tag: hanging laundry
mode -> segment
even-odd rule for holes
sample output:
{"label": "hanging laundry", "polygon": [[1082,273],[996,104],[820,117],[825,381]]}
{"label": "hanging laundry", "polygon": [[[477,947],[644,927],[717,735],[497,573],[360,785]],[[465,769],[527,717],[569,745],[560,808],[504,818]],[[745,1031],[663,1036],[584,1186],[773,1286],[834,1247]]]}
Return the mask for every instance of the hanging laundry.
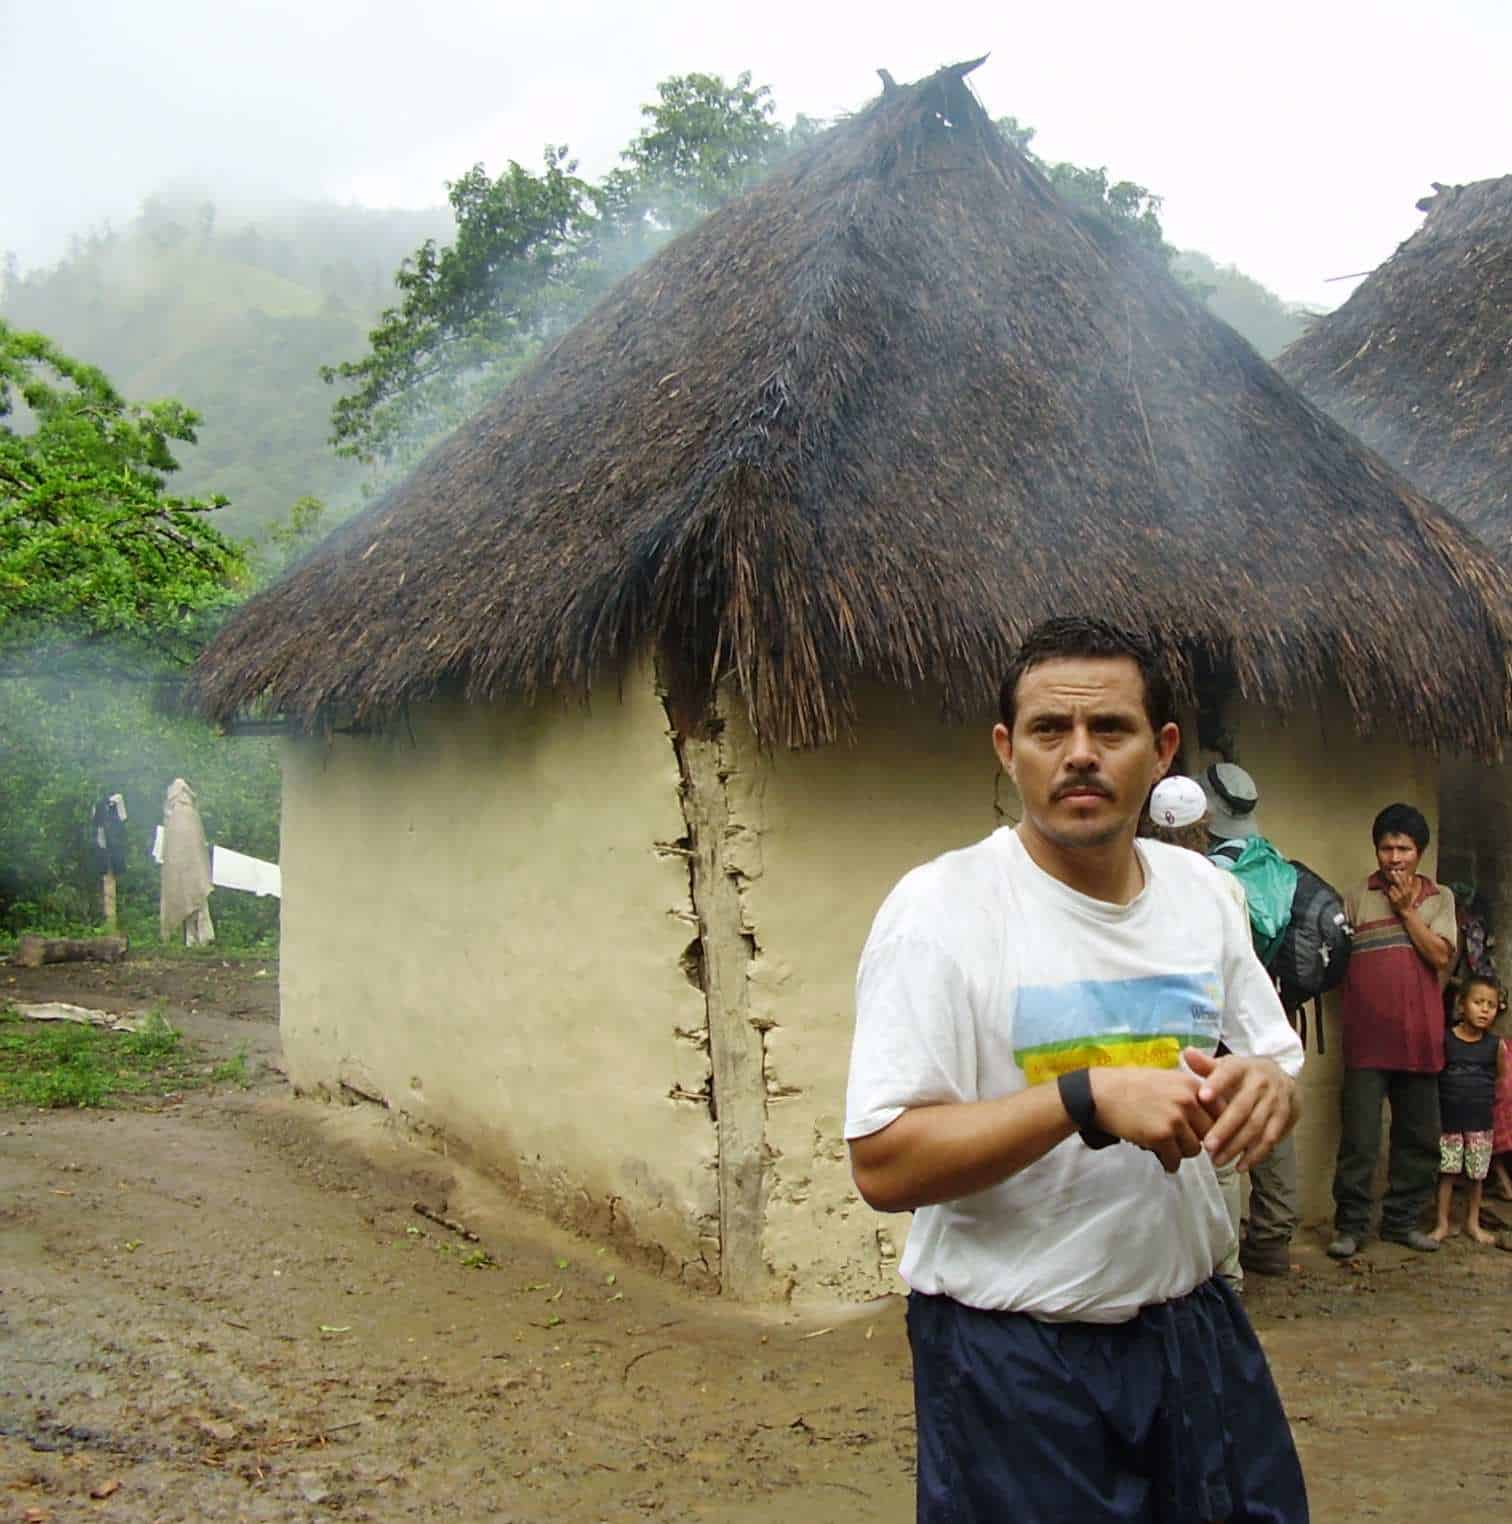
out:
{"label": "hanging laundry", "polygon": [[214,940],[214,929],[208,907],[211,884],[209,852],[194,793],[186,781],[179,777],[169,786],[165,800],[162,843],[163,865],[160,904],[160,932],[165,942],[182,930],[186,945],[199,946]]}
{"label": "hanging laundry", "polygon": [[125,872],[127,836],[127,809],[124,796],[118,792],[106,795],[102,794],[93,806],[90,824],[96,874],[102,876],[109,874],[120,876]]}
{"label": "hanging laundry", "polygon": [[211,878],[214,886],[245,891],[261,896],[281,896],[281,873],[278,865],[216,845],[211,850]]}

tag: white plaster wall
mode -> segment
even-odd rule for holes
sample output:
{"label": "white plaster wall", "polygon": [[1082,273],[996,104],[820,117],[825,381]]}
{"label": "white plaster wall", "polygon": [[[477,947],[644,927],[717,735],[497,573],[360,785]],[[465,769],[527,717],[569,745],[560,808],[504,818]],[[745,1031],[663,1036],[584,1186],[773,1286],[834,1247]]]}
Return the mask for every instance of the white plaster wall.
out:
{"label": "white plaster wall", "polygon": [[[678,965],[693,934],[686,862],[670,845],[684,834],[677,762],[649,672],[588,710],[560,707],[427,705],[412,716],[413,736],[292,742],[285,755],[283,1037],[293,1083],[306,1089],[350,1087],[383,1100],[518,1183],[524,1195],[566,1220],[662,1249],[670,1271],[712,1286],[718,1271],[715,1135],[706,1103],[705,1001]],[[873,1213],[854,1193],[842,1133],[856,963],[873,915],[889,888],[912,866],[1017,818],[1017,797],[997,772],[986,711],[971,725],[942,724],[932,702],[874,689],[859,693],[856,741],[807,752],[760,753],[735,702],[722,701],[729,820],[724,851],[756,949],[749,970],[749,1018],[764,1034],[767,1172],[764,1246],[773,1292],[854,1299],[894,1290],[907,1218]],[[1430,756],[1389,740],[1358,739],[1341,703],[1291,723],[1249,706],[1235,716],[1240,758],[1262,787],[1266,832],[1343,889],[1373,865],[1368,826],[1379,807],[1398,797],[1417,804],[1436,826],[1437,766]],[[1338,1018],[1330,1013],[1328,1055],[1309,1054],[1300,1145],[1306,1216],[1326,1218],[1337,1128]]]}
{"label": "white plaster wall", "polygon": [[901,1289],[895,1272],[909,1219],[877,1214],[860,1201],[851,1180],[843,1132],[844,1095],[854,1017],[854,981],[857,962],[875,912],[898,878],[922,861],[985,836],[1003,821],[997,803],[1017,818],[1017,798],[1005,779],[1000,790],[987,713],[974,725],[941,724],[935,704],[880,690],[860,692],[855,741],[809,751],[759,754],[736,702],[724,705],[735,767],[728,781],[732,822],[740,822],[729,859],[744,872],[744,911],[758,943],[750,974],[750,1019],[770,1026],[766,1036],[768,1186],[765,1250],[776,1288],[809,1297],[859,1299]]}
{"label": "white plaster wall", "polygon": [[[768,1187],[765,1251],[777,1285],[805,1296],[858,1298],[898,1289],[895,1260],[902,1249],[908,1218],[874,1213],[860,1201],[851,1182],[842,1131],[856,964],[875,910],[897,879],[912,866],[1018,819],[1018,799],[997,770],[989,739],[991,714],[970,725],[943,725],[928,702],[871,690],[860,695],[855,742],[808,752],[758,753],[736,703],[725,703],[733,768],[728,781],[732,826],[729,862],[742,873],[745,915],[758,944],[750,975],[750,1014],[766,1031]],[[1242,761],[1263,789],[1266,829],[1282,847],[1343,889],[1374,866],[1369,826],[1380,807],[1399,798],[1417,804],[1436,828],[1437,778],[1433,756],[1389,739],[1357,737],[1341,700],[1286,722],[1275,713],[1240,705],[1234,717]],[[1331,1216],[1331,1180],[1338,1128],[1339,1041],[1336,1010],[1329,1009],[1327,1055],[1318,1055],[1313,1036],[1303,1078],[1306,1113],[1298,1137],[1304,1216],[1315,1221]]]}
{"label": "white plaster wall", "polygon": [[[1397,800],[1415,805],[1428,819],[1432,836],[1422,871],[1435,874],[1438,844],[1438,762],[1433,753],[1380,734],[1364,739],[1355,732],[1345,699],[1339,695],[1316,708],[1286,717],[1253,705],[1238,705],[1230,723],[1237,742],[1237,760],[1254,778],[1261,795],[1261,827],[1284,854],[1302,861],[1344,893],[1376,867],[1370,827],[1379,809]],[[1304,1111],[1297,1133],[1300,1192],[1304,1223],[1332,1221],[1331,1187],[1339,1130],[1338,1099],[1342,1071],[1337,994],[1325,998],[1326,1053],[1320,1055],[1309,1010],[1309,1049],[1302,1080]],[[1214,759],[1202,756],[1193,765]]]}
{"label": "white plaster wall", "polygon": [[671,1098],[675,1088],[695,1097],[707,1089],[704,1001],[678,964],[693,934],[686,859],[657,848],[684,835],[677,763],[650,673],[638,671],[618,699],[611,688],[591,706],[422,705],[411,716],[413,736],[294,741],[284,752],[282,1034],[293,1083],[304,1089],[351,1087],[382,1100],[517,1183],[524,1195],[563,1219],[665,1249],[670,1271],[708,1284],[717,1269],[714,1132],[705,1100]]}

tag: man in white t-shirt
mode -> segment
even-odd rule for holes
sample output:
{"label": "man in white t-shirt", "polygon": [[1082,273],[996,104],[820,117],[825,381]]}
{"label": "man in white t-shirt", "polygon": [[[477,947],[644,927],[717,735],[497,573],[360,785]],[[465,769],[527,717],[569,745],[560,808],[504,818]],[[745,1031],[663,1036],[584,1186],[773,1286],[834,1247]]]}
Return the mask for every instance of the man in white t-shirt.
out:
{"label": "man in white t-shirt", "polygon": [[900,1271],[909,1285],[918,1436],[918,1517],[923,1524],[1011,1519],[1029,1524],[1207,1524],[1220,1520],[1301,1524],[1309,1516],[1299,1463],[1265,1360],[1237,1298],[1213,1276],[1231,1234],[1213,1166],[1261,1160],[1295,1123],[1301,1048],[1252,949],[1246,918],[1199,857],[1175,847],[1134,841],[1140,811],[1180,745],[1167,678],[1146,641],[1097,620],[1061,619],[1043,625],[1026,640],[1005,678],[993,745],[1023,800],[1023,823],[908,873],[879,911],[861,962],[846,1125],[857,1188],[877,1209],[915,1213]]}

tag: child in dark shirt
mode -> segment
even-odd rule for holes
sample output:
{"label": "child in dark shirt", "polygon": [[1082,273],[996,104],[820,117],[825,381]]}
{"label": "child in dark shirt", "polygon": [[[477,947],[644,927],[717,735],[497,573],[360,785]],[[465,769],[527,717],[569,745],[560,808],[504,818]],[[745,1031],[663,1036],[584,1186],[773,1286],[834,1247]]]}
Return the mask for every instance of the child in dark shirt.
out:
{"label": "child in dark shirt", "polygon": [[1501,1043],[1489,1032],[1500,1008],[1500,990],[1494,978],[1471,974],[1462,985],[1456,1007],[1457,1020],[1445,1037],[1445,1066],[1439,1078],[1441,1122],[1440,1165],[1436,1226],[1431,1236],[1441,1242],[1451,1234],[1450,1217],[1455,1177],[1462,1173],[1470,1181],[1465,1230],[1476,1243],[1495,1244],[1496,1236],[1481,1226],[1480,1211],[1485,1179],[1489,1173],[1493,1142],[1493,1115],[1497,1081],[1505,1075],[1507,1061]]}

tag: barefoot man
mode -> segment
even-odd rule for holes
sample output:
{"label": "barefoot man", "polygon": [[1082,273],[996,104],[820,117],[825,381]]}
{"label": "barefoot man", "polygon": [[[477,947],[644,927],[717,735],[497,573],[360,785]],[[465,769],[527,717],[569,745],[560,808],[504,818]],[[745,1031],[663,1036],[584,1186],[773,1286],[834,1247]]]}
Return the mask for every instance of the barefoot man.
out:
{"label": "barefoot man", "polygon": [[1174,758],[1180,739],[1164,669],[1144,639],[1093,619],[1054,619],[1030,634],[1005,677],[992,744],[1023,801],[1023,823],[913,870],[879,911],[862,958],[846,1124],[856,1184],[876,1209],[915,1212],[902,1265],[914,1362],[920,1524],[1304,1523],[1309,1515],[1299,1463],[1267,1365],[1237,1297],[1213,1275],[1233,1239],[1213,1165],[1262,1160],[1295,1123],[1301,1048],[1254,953],[1245,918],[1198,855],[1134,838],[1147,795]]}

